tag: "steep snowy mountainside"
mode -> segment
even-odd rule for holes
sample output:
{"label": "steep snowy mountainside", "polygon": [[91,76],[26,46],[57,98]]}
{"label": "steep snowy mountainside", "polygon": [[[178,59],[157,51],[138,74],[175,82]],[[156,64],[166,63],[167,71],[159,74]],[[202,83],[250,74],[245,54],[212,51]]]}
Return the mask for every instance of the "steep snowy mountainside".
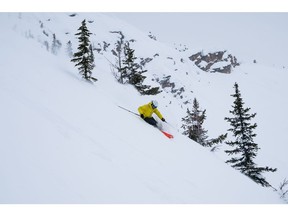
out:
{"label": "steep snowy mountainside", "polygon": [[[73,45],[73,50],[76,50],[78,41],[74,35],[81,24],[82,20],[85,19],[88,21],[88,28],[93,34],[91,38],[92,43],[97,50],[100,49],[100,54],[103,55],[103,60],[106,61],[109,67],[109,62],[115,63],[115,56],[113,56],[111,50],[115,49],[115,44],[117,40],[119,40],[120,35],[114,32],[121,31],[125,37],[124,40],[135,40],[131,44],[139,60],[142,58],[152,58],[151,64],[147,63],[148,70],[147,77],[148,75],[147,82],[155,77],[161,79],[165,76],[177,71],[181,73],[188,73],[194,67],[196,68],[192,62],[190,62],[179,64],[181,60],[186,54],[179,54],[179,52],[173,48],[151,39],[140,31],[120,21],[101,14],[72,13],[54,13],[51,19],[51,13],[38,14],[22,13],[18,15],[12,14],[9,19],[13,19],[15,20],[13,28],[27,37],[37,40],[42,46],[51,49],[51,47],[54,33],[56,37],[62,44],[61,52],[65,51],[66,42],[71,41]],[[106,52],[104,49],[104,41],[107,45]],[[152,63],[155,67],[149,67]],[[153,82],[155,86],[158,83]],[[181,82],[177,85],[181,86]],[[66,26],[63,28],[60,26]]]}
{"label": "steep snowy mountainside", "polygon": [[[1,203],[240,203],[244,201],[248,203],[279,203],[278,197],[273,191],[260,187],[216,158],[197,144],[191,145],[191,141],[174,131],[175,139],[171,141],[158,131],[143,122],[135,116],[118,108],[116,104],[121,102],[128,107],[143,100],[134,89],[117,84],[112,78],[107,71],[101,71],[103,81],[105,76],[108,82],[99,82],[97,86],[84,82],[79,79],[72,66],[60,64],[59,57],[55,57],[39,48],[34,42],[16,36],[11,33],[5,38],[1,37],[2,41],[8,42],[14,38],[17,52],[11,50],[7,53],[19,59],[18,64],[11,68],[8,61],[1,66],[1,71],[6,71],[10,68],[9,73],[1,73],[1,98],[5,103],[1,110],[1,118],[6,125],[1,124],[1,158]],[[234,185],[238,182],[246,188],[244,192]],[[24,57],[20,51],[26,51],[30,50]],[[226,173],[224,178],[219,173]],[[34,63],[34,68],[29,66]]]}
{"label": "steep snowy mountainside", "polygon": [[[270,79],[270,69],[261,70],[267,78],[262,81],[257,78],[262,75],[258,65],[254,65],[255,73],[251,73],[251,64],[235,70],[232,74],[204,73],[187,58],[192,54],[188,52],[183,53],[152,39],[129,25],[101,14],[92,14],[48,13],[25,13],[21,14],[1,14],[1,23],[7,30],[1,37],[6,55],[5,62],[1,63],[1,100],[7,102],[1,109],[1,118],[5,124],[1,123],[1,131],[5,131],[1,143],[1,167],[4,177],[0,185],[4,186],[0,199],[2,203],[283,203],[270,188],[262,188],[224,163],[222,153],[214,154],[180,134],[181,119],[190,105],[182,103],[197,97],[208,115],[206,126],[212,137],[225,132],[228,126],[223,120],[228,114],[232,103],[230,95],[233,91],[232,87],[235,81],[243,85],[243,95],[249,106],[256,105],[255,100],[265,107],[269,101],[260,98],[262,90],[277,103],[284,93],[280,91],[276,98],[274,90],[270,92],[266,86],[274,82],[280,89],[284,88],[285,75],[280,71],[275,72],[284,79]],[[118,108],[119,104],[136,112],[139,105],[146,103],[151,100],[151,96],[140,96],[133,87],[117,83],[111,72],[111,64],[115,59],[111,51],[118,36],[109,31],[123,31],[127,38],[137,40],[132,44],[138,57],[155,57],[147,65],[147,83],[161,86],[160,81],[169,76],[177,90],[184,86],[185,91],[180,95],[171,91],[172,86],[164,88],[162,93],[152,97],[160,102],[159,108],[173,128],[163,122],[165,129],[174,134],[176,139],[170,140],[135,116]],[[104,41],[111,44],[108,51],[95,52],[96,67],[93,74],[98,80],[93,86],[83,81],[65,52],[65,46],[68,41],[72,41],[74,51],[77,47],[77,41],[74,36],[83,19],[87,19],[89,29],[93,34],[91,41],[96,46]],[[280,161],[274,161],[274,147],[265,141],[268,136],[269,124],[261,118],[261,146],[263,150],[259,162],[279,168],[279,174],[271,174],[269,178],[275,186],[285,177],[287,163],[284,158]],[[51,54],[51,45],[54,33],[63,45],[56,55]],[[283,155],[285,147],[283,142],[276,142]],[[258,105],[260,116],[269,112]],[[249,94],[253,90],[259,95]],[[272,119],[276,125],[278,119]],[[256,82],[258,88],[253,88]]]}
{"label": "steep snowy mountainside", "polygon": [[102,14],[76,13],[51,13],[39,14],[21,13],[10,15],[9,19],[14,19],[14,29],[24,35],[28,38],[37,40],[43,48],[51,51],[53,35],[61,42],[62,46],[58,52],[65,52],[68,40],[72,42],[73,50],[77,50],[77,41],[74,35],[84,18],[88,21],[88,27],[93,33],[91,40],[94,47],[99,53],[98,57],[107,62],[109,69],[115,70],[111,64],[115,64],[115,58],[111,51],[115,49],[115,44],[120,36],[117,32],[121,31],[124,36],[124,40],[132,40],[131,45],[138,59],[149,60],[144,66],[148,71],[145,75],[147,76],[146,83],[155,86],[160,86],[168,76],[173,87],[166,87],[165,92],[173,94],[176,98],[175,102],[182,105],[191,102],[193,95],[191,95],[193,87],[191,82],[195,79],[195,75],[204,72],[196,66],[189,58],[195,51],[188,49],[184,52],[180,52],[174,48],[163,44],[150,38],[142,32],[130,26],[126,23]]}

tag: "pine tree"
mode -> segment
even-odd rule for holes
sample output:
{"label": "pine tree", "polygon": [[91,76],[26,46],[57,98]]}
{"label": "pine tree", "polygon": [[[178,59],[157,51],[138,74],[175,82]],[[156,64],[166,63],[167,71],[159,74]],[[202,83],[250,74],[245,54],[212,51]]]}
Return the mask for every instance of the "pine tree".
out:
{"label": "pine tree", "polygon": [[120,70],[121,76],[120,76],[122,80],[124,83],[126,82],[132,85],[143,95],[148,95],[146,94],[154,95],[160,93],[159,88],[160,87],[149,88],[151,87],[147,85],[143,85],[143,81],[147,78],[142,74],[148,71],[146,70],[142,70],[141,66],[135,62],[137,58],[134,54],[135,50],[131,49],[129,43],[130,42],[126,42],[124,46],[124,54],[125,54],[123,62],[122,60],[123,66]]}
{"label": "pine tree", "polygon": [[53,34],[53,39],[51,48],[51,52],[55,55],[57,55],[58,52],[62,45],[62,44],[58,39],[57,41],[56,36],[57,35]]}
{"label": "pine tree", "polygon": [[96,81],[97,79],[92,77],[92,71],[95,65],[94,64],[94,60],[92,60],[91,55],[91,50],[89,49],[90,45],[90,41],[89,38],[92,33],[90,33],[86,25],[86,20],[84,19],[81,26],[80,26],[78,30],[79,32],[75,34],[78,38],[79,44],[78,48],[78,52],[74,53],[73,57],[75,57],[70,61],[75,62],[77,62],[75,66],[78,66],[79,72],[86,80],[92,80]]}
{"label": "pine tree", "polygon": [[253,160],[257,155],[258,150],[260,149],[253,139],[256,135],[253,131],[257,126],[256,122],[253,124],[249,122],[256,116],[257,113],[249,114],[250,108],[244,108],[244,103],[239,90],[237,82],[234,85],[235,90],[235,94],[230,95],[235,98],[234,105],[232,106],[233,110],[229,112],[234,116],[230,118],[226,117],[225,120],[229,122],[232,128],[231,127],[228,131],[232,132],[234,137],[235,137],[235,141],[226,141],[226,144],[234,148],[234,149],[224,151],[229,155],[235,155],[230,159],[225,162],[228,163],[233,167],[249,177],[257,183],[259,183],[263,186],[271,186],[260,173],[269,171],[274,172],[277,170],[267,167],[257,167]]}
{"label": "pine tree", "polygon": [[202,111],[201,109],[200,111],[199,103],[195,97],[193,101],[193,106],[191,112],[187,107],[187,116],[181,119],[185,123],[181,126],[184,130],[183,134],[188,136],[189,138],[202,145],[205,145],[206,141],[207,137],[208,138],[207,134],[207,130],[206,130],[202,127],[203,123],[206,118],[206,110]]}
{"label": "pine tree", "polygon": [[128,41],[124,45],[124,60],[122,60],[123,67],[121,68],[120,69],[121,76],[120,76],[123,82],[127,82],[131,84],[132,84],[131,80],[134,73],[135,74],[136,73],[138,68],[137,69],[137,65],[135,62],[136,58],[137,59],[134,55],[135,50],[131,49]]}
{"label": "pine tree", "polygon": [[208,131],[203,128],[203,124],[206,118],[206,110],[202,111],[200,108],[199,103],[196,98],[195,99],[194,97],[192,110],[187,109],[187,116],[181,119],[185,123],[180,127],[184,129],[183,135],[189,135],[187,136],[191,139],[205,147],[211,147],[216,144],[222,143],[226,138],[228,134],[223,134],[218,137],[219,138],[208,139],[208,134],[207,136]]}
{"label": "pine tree", "polygon": [[[115,45],[117,45],[116,46],[115,50],[112,50],[112,53],[115,57],[116,55],[116,63],[115,65],[111,63],[112,66],[117,69],[117,72],[115,73],[115,77],[118,79],[116,80],[122,84],[124,83],[124,78],[122,76],[122,72],[121,74],[122,68],[122,61],[124,46],[124,38],[125,38],[124,34],[120,31],[111,31],[111,33],[116,33],[120,35],[119,37],[119,41],[118,39]],[[118,76],[119,74],[119,78]]]}
{"label": "pine tree", "polygon": [[72,42],[69,40],[66,45],[66,50],[67,54],[69,57],[70,58],[74,57],[73,56]]}

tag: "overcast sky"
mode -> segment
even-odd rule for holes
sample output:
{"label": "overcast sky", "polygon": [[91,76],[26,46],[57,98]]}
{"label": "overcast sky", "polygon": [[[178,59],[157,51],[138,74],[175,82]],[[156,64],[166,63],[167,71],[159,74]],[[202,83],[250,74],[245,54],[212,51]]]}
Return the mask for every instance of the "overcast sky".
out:
{"label": "overcast sky", "polygon": [[288,5],[282,0],[217,0],[173,0],[164,2],[161,0],[147,0],[142,2],[133,0],[110,0],[100,1],[94,0],[68,1],[58,2],[56,7],[48,2],[35,0],[28,0],[24,1],[16,0],[10,0],[2,7],[1,5],[1,10],[26,12],[24,11],[59,12],[71,11],[76,12],[115,12],[108,14],[121,19],[133,25],[141,30],[146,34],[150,31],[156,36],[158,41],[165,42],[172,44],[185,44],[196,50],[211,50],[228,49],[243,60],[248,57],[263,63],[281,65],[288,67],[288,60],[286,52],[288,49],[287,37],[288,39]]}
{"label": "overcast sky", "polygon": [[273,58],[273,63],[278,64],[285,65],[288,60],[284,55],[283,50],[288,50],[288,45],[287,41],[288,35],[288,13],[219,13],[199,13],[201,12],[178,13],[174,12],[170,13],[139,13],[123,13],[108,13],[108,15],[121,19],[133,25],[148,34],[149,30],[156,36],[158,41],[165,42],[172,44],[178,44],[182,43],[197,49],[226,49],[230,50],[236,54],[243,56],[252,55],[259,61],[269,61]]}

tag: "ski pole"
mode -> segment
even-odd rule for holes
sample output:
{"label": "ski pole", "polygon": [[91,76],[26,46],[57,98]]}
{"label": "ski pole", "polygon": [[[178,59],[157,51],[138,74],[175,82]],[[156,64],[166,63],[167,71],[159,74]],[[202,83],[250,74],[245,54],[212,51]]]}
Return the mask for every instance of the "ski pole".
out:
{"label": "ski pole", "polygon": [[131,113],[135,115],[140,116],[140,115],[136,113],[125,108],[118,105],[118,107]]}

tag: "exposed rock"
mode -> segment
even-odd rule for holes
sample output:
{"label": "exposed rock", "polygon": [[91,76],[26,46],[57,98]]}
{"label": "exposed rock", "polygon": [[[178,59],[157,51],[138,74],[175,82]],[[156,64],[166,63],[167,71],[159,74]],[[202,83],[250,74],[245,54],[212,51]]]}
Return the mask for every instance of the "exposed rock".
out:
{"label": "exposed rock", "polygon": [[226,52],[228,51],[217,51],[219,52],[209,53],[205,55],[201,52],[199,52],[189,57],[189,59],[195,63],[199,68],[207,72],[208,72],[215,73],[213,72],[227,73],[227,74],[231,73],[233,68],[240,65],[237,61],[237,58]]}
{"label": "exposed rock", "polygon": [[176,88],[176,87],[175,83],[170,81],[171,75],[164,77],[160,81],[158,77],[156,80],[161,86],[163,88],[161,89],[170,88],[170,92],[172,93],[174,97],[178,97],[177,96],[182,99],[183,99],[183,97],[182,93],[186,92],[184,87]]}

